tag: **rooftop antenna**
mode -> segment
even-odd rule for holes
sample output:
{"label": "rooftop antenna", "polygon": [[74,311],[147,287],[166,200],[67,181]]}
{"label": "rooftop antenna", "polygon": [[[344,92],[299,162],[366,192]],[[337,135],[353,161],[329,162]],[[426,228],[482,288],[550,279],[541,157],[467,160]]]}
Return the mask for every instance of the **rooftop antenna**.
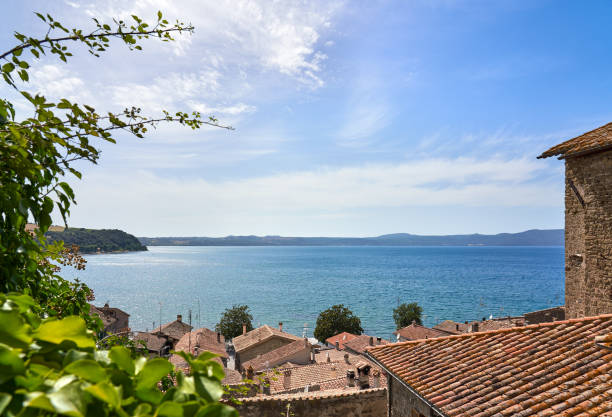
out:
{"label": "rooftop antenna", "polygon": [[[191,327],[192,321],[192,313],[191,309],[189,309],[188,314],[188,319],[190,327]],[[191,355],[191,329],[189,332],[189,344],[188,351]]]}
{"label": "rooftop antenna", "polygon": [[308,323],[304,323],[303,328],[303,332],[302,337],[305,338],[307,337]]}
{"label": "rooftop antenna", "polygon": [[160,316],[159,328],[159,332],[161,335],[161,331],[162,315],[162,303],[161,301],[159,302],[160,310],[159,312]]}
{"label": "rooftop antenna", "polygon": [[198,296],[198,313],[197,318],[198,324],[198,328],[201,328],[200,319],[201,315],[200,306],[200,299]]}

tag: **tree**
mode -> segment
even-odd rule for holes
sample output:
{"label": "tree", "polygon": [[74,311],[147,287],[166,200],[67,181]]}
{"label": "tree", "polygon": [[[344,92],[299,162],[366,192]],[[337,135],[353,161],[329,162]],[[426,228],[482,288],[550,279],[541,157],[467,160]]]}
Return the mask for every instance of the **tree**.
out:
{"label": "tree", "polygon": [[342,332],[348,332],[353,334],[360,335],[363,331],[359,317],[355,316],[351,311],[342,304],[338,305],[335,305],[320,313],[317,319],[314,333],[314,337],[320,341],[324,341],[330,337]]}
{"label": "tree", "polygon": [[396,324],[396,330],[407,326],[414,322],[417,324],[421,325],[422,323],[421,317],[423,309],[415,302],[407,304],[403,303],[401,304],[393,310],[393,317]]}
{"label": "tree", "polygon": [[[165,111],[157,117],[144,116],[139,108],[128,108],[118,112],[99,112],[91,106],[72,102],[64,98],[52,103],[43,96],[26,91],[29,79],[30,60],[36,62],[48,54],[66,62],[73,56],[67,46],[78,42],[96,57],[109,48],[111,39],[122,41],[131,50],[142,50],[141,41],[152,38],[166,42],[173,40],[173,33],[193,32],[193,27],[179,22],[170,25],[158,11],[156,22],[150,25],[134,15],[130,24],[116,19],[110,25],[94,19],[95,29],[88,31],[78,28],[68,29],[49,15],[36,14],[47,27],[45,36],[34,37],[15,32],[17,44],[5,52],[0,52],[0,75],[5,84],[19,94],[32,109],[17,116],[13,103],[0,97],[0,293],[15,291],[31,295],[38,303],[44,315],[63,316],[73,314],[88,315],[87,298],[93,294],[85,285],[66,280],[58,275],[52,261],[61,261],[63,248],[61,244],[47,244],[44,236],[51,224],[51,213],[56,208],[66,223],[75,198],[74,192],[65,180],[70,176],[80,179],[81,174],[74,165],[82,162],[97,163],[101,151],[95,145],[104,142],[115,143],[114,132],[121,130],[142,138],[148,129],[164,122],[178,123],[196,129],[204,125],[220,126],[214,117],[203,118],[197,111],[190,114],[179,112],[172,114]],[[24,229],[29,220],[39,225],[34,237]]]}
{"label": "tree", "polygon": [[234,305],[233,307],[225,310],[219,322],[215,327],[215,331],[219,332],[227,339],[231,339],[242,334],[243,332],[243,325],[246,325],[247,332],[253,330],[252,320],[253,318],[249,311],[249,307],[246,305]]}

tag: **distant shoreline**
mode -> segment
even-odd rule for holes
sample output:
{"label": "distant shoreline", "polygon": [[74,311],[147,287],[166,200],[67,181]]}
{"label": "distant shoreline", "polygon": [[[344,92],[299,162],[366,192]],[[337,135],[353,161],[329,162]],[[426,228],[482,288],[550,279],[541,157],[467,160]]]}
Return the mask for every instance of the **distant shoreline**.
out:
{"label": "distant shoreline", "polygon": [[405,233],[391,234],[374,237],[355,238],[351,237],[294,237],[272,236],[231,236],[215,238],[211,237],[138,237],[139,241],[145,246],[477,246],[565,246],[564,229],[536,230],[538,229],[517,233],[502,233],[494,235],[485,235],[481,234],[434,236],[422,235],[414,235]]}

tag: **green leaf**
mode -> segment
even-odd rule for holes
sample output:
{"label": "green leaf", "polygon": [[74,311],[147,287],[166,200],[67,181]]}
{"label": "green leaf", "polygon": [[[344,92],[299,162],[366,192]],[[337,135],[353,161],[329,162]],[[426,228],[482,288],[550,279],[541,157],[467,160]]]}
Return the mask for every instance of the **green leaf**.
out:
{"label": "green leaf", "polygon": [[25,366],[18,353],[8,348],[7,346],[0,344],[0,384],[2,384],[16,375],[23,374],[25,371]]}
{"label": "green leaf", "polygon": [[136,417],[149,415],[152,409],[151,405],[147,403],[142,403],[138,405],[134,411],[134,416]]}
{"label": "green leaf", "polygon": [[218,401],[222,396],[224,391],[220,382],[213,380],[203,375],[194,375],[193,378],[194,378],[195,388],[198,394],[202,397],[208,402]]}
{"label": "green leaf", "polygon": [[64,368],[65,372],[76,375],[85,380],[96,383],[104,380],[108,377],[103,367],[99,365],[96,361],[89,359],[82,359],[71,363]]}
{"label": "green leaf", "polygon": [[84,417],[86,410],[86,399],[82,394],[82,385],[78,382],[73,382],[62,386],[59,390],[47,395],[49,400],[56,412],[73,417]]}
{"label": "green leaf", "polygon": [[84,391],[86,391],[95,397],[109,404],[113,409],[119,407],[121,404],[121,387],[116,387],[108,382],[105,381],[89,387]]}
{"label": "green leaf", "polygon": [[147,362],[138,374],[138,381],[136,387],[139,388],[146,388],[154,386],[161,380],[161,378],[169,374],[173,369],[172,364],[165,359],[161,358],[155,358]]}
{"label": "green leaf", "polygon": [[3,413],[7,406],[10,404],[12,397],[10,394],[4,393],[0,393],[0,415],[3,415]]}
{"label": "green leaf", "polygon": [[9,62],[9,63],[4,64],[2,67],[2,71],[6,73],[9,73],[15,69],[14,64]]}
{"label": "green leaf", "polygon": [[135,375],[135,367],[134,362],[131,357],[130,351],[126,348],[122,346],[114,346],[110,351],[108,355],[112,363],[116,364],[120,369],[126,372],[130,375]]}
{"label": "green leaf", "polygon": [[163,402],[157,409],[155,415],[170,417],[183,417],[183,410],[180,404],[173,402],[169,401],[167,402]]}
{"label": "green leaf", "polygon": [[227,405],[217,403],[215,404],[209,404],[201,408],[196,415],[196,417],[237,417],[239,416],[238,412],[234,408]]}
{"label": "green leaf", "polygon": [[92,348],[96,346],[93,338],[87,329],[85,321],[80,317],[74,316],[70,316],[63,319],[44,322],[34,333],[34,337],[39,340],[55,344],[59,344],[65,341],[70,341],[76,344],[77,347],[84,348]]}
{"label": "green leaf", "polygon": [[0,310],[0,343],[2,343],[12,347],[25,348],[33,341],[30,335],[30,327],[17,311]]}

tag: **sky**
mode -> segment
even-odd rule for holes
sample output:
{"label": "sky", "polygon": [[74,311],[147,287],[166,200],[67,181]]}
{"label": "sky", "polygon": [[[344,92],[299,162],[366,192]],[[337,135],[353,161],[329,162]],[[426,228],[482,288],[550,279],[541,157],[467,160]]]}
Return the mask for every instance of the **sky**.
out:
{"label": "sky", "polygon": [[[556,159],[536,159],[546,149],[612,120],[612,61],[609,22],[612,3],[605,1],[487,1],[469,0],[357,1],[192,0],[76,1],[18,1],[3,9],[2,51],[14,45],[13,31],[44,37],[45,28],[32,12],[49,13],[69,27],[93,28],[92,17],[105,21],[134,14],[153,22],[159,9],[172,21],[176,19],[195,25],[195,33],[178,36],[176,42],[145,41],[142,51],[130,51],[118,41],[98,59],[73,44],[75,57],[66,64],[50,56],[34,63],[28,88],[51,99],[64,97],[94,106],[100,111],[119,111],[134,104],[153,117],[165,110],[199,111],[235,128],[231,131],[210,127],[195,131],[175,125],[160,126],[143,140],[117,133],[118,144],[98,144],[103,153],[98,165],[82,165],[83,180],[70,179],[78,199],[67,224],[72,227],[118,228],[139,236],[214,236],[237,235],[333,236],[374,236],[388,233],[447,234],[512,232],[563,227],[564,164]],[[1,95],[15,101],[20,115],[28,117],[28,108],[3,85]]]}

